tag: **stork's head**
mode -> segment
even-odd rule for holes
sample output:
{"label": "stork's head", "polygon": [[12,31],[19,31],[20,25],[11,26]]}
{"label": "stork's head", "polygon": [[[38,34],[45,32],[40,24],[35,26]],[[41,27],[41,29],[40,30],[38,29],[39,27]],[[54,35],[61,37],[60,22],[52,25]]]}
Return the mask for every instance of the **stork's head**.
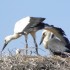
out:
{"label": "stork's head", "polygon": [[51,34],[51,32],[47,30],[44,30],[42,33],[42,37],[40,43],[40,44],[44,41],[42,40],[46,40],[46,42],[49,38]]}
{"label": "stork's head", "polygon": [[11,36],[12,35],[5,37],[4,41],[4,45],[2,49],[2,52],[4,50],[7,45],[11,40],[12,39]]}
{"label": "stork's head", "polygon": [[22,35],[20,34],[15,33],[15,34],[7,36],[8,37],[5,37],[4,41],[4,45],[2,49],[3,52],[4,49],[10,41],[18,38]]}

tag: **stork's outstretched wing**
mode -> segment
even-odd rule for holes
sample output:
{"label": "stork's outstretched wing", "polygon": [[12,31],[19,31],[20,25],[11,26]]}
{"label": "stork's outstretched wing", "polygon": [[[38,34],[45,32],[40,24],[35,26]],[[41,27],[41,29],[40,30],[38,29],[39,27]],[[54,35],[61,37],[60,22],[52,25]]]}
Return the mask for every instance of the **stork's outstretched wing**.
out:
{"label": "stork's outstretched wing", "polygon": [[48,30],[54,34],[55,36],[56,34],[56,38],[57,37],[63,42],[66,44],[67,44],[66,40],[64,38],[65,33],[61,28],[50,26],[52,27],[45,27],[44,29]]}
{"label": "stork's outstretched wing", "polygon": [[64,31],[63,29],[62,31],[62,29],[58,27],[54,27],[53,25],[49,25],[51,26],[57,30],[60,34],[64,36],[65,35],[66,35]]}
{"label": "stork's outstretched wing", "polygon": [[65,35],[65,33],[61,28],[55,27],[52,25],[46,24],[42,22],[39,23],[32,27],[30,27],[28,31],[37,31],[43,29],[49,30],[51,32],[55,35],[57,36],[55,37],[57,37],[63,42],[66,44],[67,44],[67,43],[64,37]]}

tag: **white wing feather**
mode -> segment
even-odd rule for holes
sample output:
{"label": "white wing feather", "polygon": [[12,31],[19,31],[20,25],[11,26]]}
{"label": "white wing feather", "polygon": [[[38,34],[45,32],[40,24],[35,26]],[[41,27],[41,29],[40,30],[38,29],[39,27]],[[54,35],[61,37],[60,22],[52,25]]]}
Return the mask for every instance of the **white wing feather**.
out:
{"label": "white wing feather", "polygon": [[23,18],[20,20],[16,22],[14,30],[14,33],[19,33],[25,31],[27,31],[29,28],[30,27],[34,26],[45,20],[45,18],[37,17],[31,17],[27,16],[29,17]]}
{"label": "white wing feather", "polygon": [[29,23],[30,17],[25,17],[27,18],[22,18],[22,19],[16,22],[14,29],[14,33],[17,33],[22,32]]}

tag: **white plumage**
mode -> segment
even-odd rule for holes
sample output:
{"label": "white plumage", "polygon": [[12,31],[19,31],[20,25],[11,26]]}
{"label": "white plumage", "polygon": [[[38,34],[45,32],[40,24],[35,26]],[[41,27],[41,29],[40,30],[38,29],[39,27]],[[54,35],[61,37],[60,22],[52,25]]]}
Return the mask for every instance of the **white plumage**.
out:
{"label": "white plumage", "polygon": [[42,38],[40,43],[41,45],[42,41],[45,48],[51,50],[49,51],[53,53],[52,54],[56,53],[60,53],[65,54],[64,52],[70,52],[70,50],[67,46],[66,48],[66,44],[59,39],[60,38],[55,37],[51,38],[52,34],[52,33],[46,30],[44,30],[42,34]]}
{"label": "white plumage", "polygon": [[[35,26],[40,23],[44,20],[45,20],[45,18],[37,17],[28,17],[30,16],[23,18],[16,22],[14,29],[14,34],[12,35],[8,35],[10,36],[5,37],[5,41],[4,46],[2,50],[3,51],[6,46],[10,41],[18,38],[23,35],[25,36],[26,46],[28,46],[27,41],[27,35],[30,33],[32,36],[34,40],[35,46],[38,47],[36,41],[35,37],[35,33],[37,30],[38,29],[34,29],[34,25]],[[37,54],[38,54],[38,53],[37,52]]]}
{"label": "white plumage", "polygon": [[25,17],[27,18],[22,18],[22,19],[16,22],[14,29],[14,33],[18,33],[23,32],[23,31],[25,28],[30,22],[30,17]]}
{"label": "white plumage", "polygon": [[38,24],[44,20],[46,18],[36,17],[28,17],[30,16],[23,18],[16,22],[14,29],[14,33],[20,33],[24,31],[28,31],[28,27],[29,28]]}
{"label": "white plumage", "polygon": [[3,51],[6,46],[10,41],[18,38],[23,35],[25,36],[26,46],[27,47],[28,46],[27,39],[27,35],[30,33],[32,36],[34,40],[35,45],[37,54],[38,54],[38,45],[37,45],[35,33],[39,30],[44,29],[49,31],[55,34],[59,39],[65,43],[66,43],[66,42],[63,37],[64,33],[65,32],[61,29],[47,24],[46,24],[42,22],[46,19],[45,18],[37,17],[28,17],[30,16],[23,18],[16,22],[14,29],[14,34],[12,35],[8,35],[10,36],[5,37],[5,42],[3,47],[2,50]]}

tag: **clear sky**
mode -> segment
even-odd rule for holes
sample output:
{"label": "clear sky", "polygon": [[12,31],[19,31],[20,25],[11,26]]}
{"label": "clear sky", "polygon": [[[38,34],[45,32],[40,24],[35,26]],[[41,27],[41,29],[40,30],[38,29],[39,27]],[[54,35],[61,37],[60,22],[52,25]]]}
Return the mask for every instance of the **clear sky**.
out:
{"label": "clear sky", "polygon": [[[13,34],[14,30],[14,26],[16,22],[17,21],[22,18],[27,16],[40,17],[44,17],[47,19],[43,22],[45,22],[52,25],[59,27],[60,27],[64,30],[66,34],[70,41],[70,0],[0,0],[0,50],[2,49],[4,42],[4,37],[9,35],[12,34]],[[25,45],[25,40],[23,35],[22,37],[9,43],[4,51],[7,51],[8,47],[10,49],[19,48],[23,48]],[[29,34],[28,39],[29,46],[34,46],[33,41],[31,36]],[[36,35],[37,35],[37,39],[38,45],[40,40],[41,35],[41,31],[38,31]],[[44,47],[42,46],[44,45],[40,46],[38,47],[40,48]],[[42,50],[41,52],[43,53]]]}

